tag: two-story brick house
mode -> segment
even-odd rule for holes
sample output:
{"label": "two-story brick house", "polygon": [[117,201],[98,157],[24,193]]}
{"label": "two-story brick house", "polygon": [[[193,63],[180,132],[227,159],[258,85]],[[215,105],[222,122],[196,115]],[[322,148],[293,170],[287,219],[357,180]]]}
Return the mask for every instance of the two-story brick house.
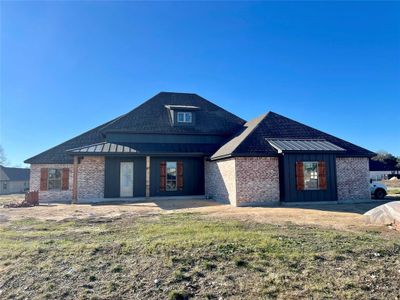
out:
{"label": "two-story brick house", "polygon": [[332,201],[352,199],[366,199],[370,197],[368,185],[369,174],[368,160],[374,153],[345,141],[274,113],[270,112],[248,122],[195,94],[161,92],[126,114],[99,126],[25,161],[31,164],[30,190],[39,190],[39,200],[60,200],[83,201],[111,198],[137,199],[170,196],[204,196],[237,206],[248,205],[262,205],[286,201]]}

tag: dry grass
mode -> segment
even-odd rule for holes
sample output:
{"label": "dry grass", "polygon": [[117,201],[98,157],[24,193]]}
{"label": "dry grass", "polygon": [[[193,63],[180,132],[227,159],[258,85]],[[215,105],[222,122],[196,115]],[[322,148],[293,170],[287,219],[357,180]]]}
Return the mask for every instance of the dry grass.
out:
{"label": "dry grass", "polygon": [[362,214],[367,211],[385,202],[379,201],[373,203],[350,205],[309,205],[301,207],[247,207],[237,208],[226,205],[219,204],[212,201],[186,199],[188,200],[166,200],[151,202],[111,205],[89,205],[43,204],[36,207],[12,209],[0,209],[0,222],[25,219],[30,216],[43,220],[55,220],[95,218],[109,218],[122,216],[126,217],[133,216],[146,216],[184,212],[202,213],[214,219],[235,220],[246,222],[252,222],[274,224],[285,224],[289,222],[293,224],[319,226],[331,228],[351,230],[364,229],[366,225],[365,220]]}
{"label": "dry grass", "polygon": [[390,188],[389,190],[388,188],[388,193],[391,194],[396,195],[400,195],[400,188]]}
{"label": "dry grass", "polygon": [[362,213],[377,204],[309,206],[300,208],[277,207],[273,208],[235,208],[209,201],[187,200],[183,201],[166,201],[121,205],[60,205],[13,209],[0,209],[0,299],[120,299],[191,299],[283,299],[316,298],[389,299],[399,296],[400,275],[400,235],[384,226],[369,226],[365,224]]}
{"label": "dry grass", "polygon": [[21,202],[25,199],[25,194],[21,193],[17,194],[1,195],[0,196],[0,208],[5,205],[7,204]]}
{"label": "dry grass", "polygon": [[0,228],[0,298],[5,299],[80,299],[183,299],[187,298],[202,299],[275,299],[321,298],[384,299],[393,298],[399,294],[400,276],[400,238],[395,233],[366,230],[362,232],[343,231],[312,226],[262,224],[249,221],[219,220],[200,213],[176,213],[150,216],[129,216],[113,218],[92,218],[57,221],[28,219],[4,223]]}

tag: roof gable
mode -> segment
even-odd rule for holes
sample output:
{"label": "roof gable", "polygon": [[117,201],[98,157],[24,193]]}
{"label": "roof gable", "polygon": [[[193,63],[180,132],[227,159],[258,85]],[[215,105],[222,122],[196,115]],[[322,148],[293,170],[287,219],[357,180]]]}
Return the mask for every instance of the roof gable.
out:
{"label": "roof gable", "polygon": [[[245,127],[255,121],[256,124],[251,125],[253,129],[245,134],[245,131],[242,132],[243,137],[236,140],[239,141],[232,146],[232,140],[221,147],[212,157],[214,159],[231,156],[244,155],[276,156],[277,152],[270,144],[267,139],[318,139],[325,140],[337,146],[346,150],[342,155],[355,156],[373,156],[375,153],[328,134],[296,121],[290,119],[273,112],[270,112],[245,124]],[[219,151],[224,148],[230,151]],[[226,145],[231,144],[228,148]]]}
{"label": "roof gable", "polygon": [[245,139],[249,137],[264,118],[265,118],[266,114],[264,114],[250,121],[245,123],[241,129],[227,142],[218,149],[216,153],[211,157],[214,158],[220,158],[231,155],[231,154],[235,152],[238,147],[245,141]]}
{"label": "roof gable", "polygon": [[28,181],[29,179],[30,173],[30,169],[24,168],[20,168],[8,167],[0,166],[0,180],[19,181]]}
{"label": "roof gable", "polygon": [[[245,121],[205,99],[195,94],[161,92],[128,113],[123,115],[71,139],[26,160],[25,163],[36,164],[56,163],[61,164],[69,164],[73,162],[72,156],[67,153],[67,150],[93,144],[105,142],[105,133],[115,131],[119,132],[144,133],[179,134],[205,134],[230,135],[238,130]],[[168,108],[164,105],[176,105],[181,108],[188,107],[191,109],[196,106],[196,126],[186,127],[172,126],[168,112]]]}
{"label": "roof gable", "polygon": [[[238,130],[246,121],[201,97],[195,94],[181,93],[161,92],[112,123],[103,128],[104,133],[118,131],[134,133],[151,133],[174,134],[206,134],[229,135]],[[196,126],[173,126],[169,112],[171,108],[178,110],[189,110],[196,114]]]}

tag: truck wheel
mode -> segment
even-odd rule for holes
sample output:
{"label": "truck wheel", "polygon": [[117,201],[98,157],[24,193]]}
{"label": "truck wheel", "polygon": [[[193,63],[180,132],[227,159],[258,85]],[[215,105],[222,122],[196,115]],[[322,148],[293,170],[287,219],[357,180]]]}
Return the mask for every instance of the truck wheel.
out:
{"label": "truck wheel", "polygon": [[374,194],[374,197],[377,199],[383,199],[386,195],[386,194],[385,190],[381,189],[377,189]]}

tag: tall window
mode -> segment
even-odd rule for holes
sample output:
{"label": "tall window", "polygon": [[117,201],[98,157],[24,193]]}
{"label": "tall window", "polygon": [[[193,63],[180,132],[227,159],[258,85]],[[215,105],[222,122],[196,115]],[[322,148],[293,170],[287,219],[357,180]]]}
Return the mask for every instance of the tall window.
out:
{"label": "tall window", "polygon": [[166,162],[166,191],[176,191],[177,189],[177,162]]}
{"label": "tall window", "polygon": [[318,184],[318,162],[304,162],[303,164],[304,184],[304,189],[307,190],[314,189],[318,189],[319,185]]}
{"label": "tall window", "polygon": [[192,123],[192,113],[190,112],[177,112],[177,122],[182,123]]}
{"label": "tall window", "polygon": [[7,182],[3,182],[3,190],[7,190]]}
{"label": "tall window", "polygon": [[48,169],[48,190],[59,190],[61,189],[62,171],[61,169]]}

